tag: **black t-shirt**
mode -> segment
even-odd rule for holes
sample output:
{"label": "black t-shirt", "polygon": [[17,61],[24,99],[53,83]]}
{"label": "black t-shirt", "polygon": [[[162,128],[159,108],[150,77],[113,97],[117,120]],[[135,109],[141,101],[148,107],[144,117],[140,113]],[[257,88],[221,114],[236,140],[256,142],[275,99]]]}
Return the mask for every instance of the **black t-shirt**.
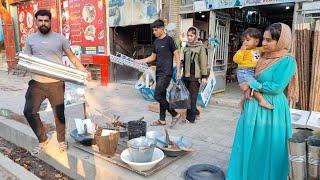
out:
{"label": "black t-shirt", "polygon": [[154,48],[153,53],[157,54],[156,55],[156,75],[159,76],[170,76],[172,75],[173,67],[173,54],[174,52],[177,48],[173,38],[167,35],[162,39],[156,39],[154,42]]}

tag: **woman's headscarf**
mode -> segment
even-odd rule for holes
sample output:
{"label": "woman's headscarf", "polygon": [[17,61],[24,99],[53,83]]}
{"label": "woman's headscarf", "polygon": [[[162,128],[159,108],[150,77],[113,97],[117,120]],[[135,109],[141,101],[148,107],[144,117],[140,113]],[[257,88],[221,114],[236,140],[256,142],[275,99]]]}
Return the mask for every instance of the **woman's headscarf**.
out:
{"label": "woman's headscarf", "polygon": [[[293,55],[289,53],[290,47],[291,49],[292,38],[292,34],[291,29],[288,25],[281,23],[281,32],[280,37],[276,45],[276,50],[272,52],[268,52],[264,53],[258,62],[257,66],[256,67],[256,76],[260,75],[262,72],[271,66],[285,56],[289,55],[293,57]],[[293,101],[298,103],[299,93],[298,74],[297,70],[288,86],[288,99]]]}
{"label": "woman's headscarf", "polygon": [[196,32],[195,35],[195,41],[192,43],[187,42],[187,46],[197,46],[202,45],[202,43],[199,39],[200,37],[200,33],[199,29],[193,26],[189,28],[194,28]]}

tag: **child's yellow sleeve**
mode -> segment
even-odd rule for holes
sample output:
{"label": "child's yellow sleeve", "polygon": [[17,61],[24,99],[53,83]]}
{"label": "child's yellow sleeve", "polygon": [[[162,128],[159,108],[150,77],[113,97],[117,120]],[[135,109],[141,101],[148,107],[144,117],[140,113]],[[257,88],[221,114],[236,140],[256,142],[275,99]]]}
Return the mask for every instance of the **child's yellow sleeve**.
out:
{"label": "child's yellow sleeve", "polygon": [[234,55],[233,60],[234,62],[238,64],[244,61],[244,58],[245,50],[238,50],[236,54]]}

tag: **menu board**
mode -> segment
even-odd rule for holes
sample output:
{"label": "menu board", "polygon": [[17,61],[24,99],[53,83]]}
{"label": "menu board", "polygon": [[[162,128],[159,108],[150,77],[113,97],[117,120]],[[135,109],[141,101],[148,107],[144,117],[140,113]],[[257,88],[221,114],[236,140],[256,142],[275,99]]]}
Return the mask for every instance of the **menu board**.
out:
{"label": "menu board", "polygon": [[34,15],[38,9],[38,5],[36,2],[32,2],[31,0],[31,2],[19,4],[18,11],[17,10],[18,16],[18,24],[19,30],[20,44],[21,48],[24,48],[25,46],[26,37],[30,34],[35,32],[37,30],[36,28]]}
{"label": "menu board", "polygon": [[62,4],[62,19],[63,33],[70,41],[72,46],[80,46],[81,48],[82,54],[105,54],[105,22],[105,12],[106,8],[105,4],[103,0],[64,0]]}

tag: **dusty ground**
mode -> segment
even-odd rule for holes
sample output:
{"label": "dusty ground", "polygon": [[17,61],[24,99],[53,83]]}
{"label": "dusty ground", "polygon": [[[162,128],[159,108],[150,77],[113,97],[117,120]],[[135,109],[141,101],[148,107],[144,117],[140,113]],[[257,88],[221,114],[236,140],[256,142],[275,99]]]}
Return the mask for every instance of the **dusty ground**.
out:
{"label": "dusty ground", "polygon": [[[2,138],[0,138],[0,152],[15,162],[31,172],[37,176],[42,179],[49,180],[71,180],[71,178],[70,178],[64,174],[58,171],[54,168],[36,157],[32,156],[29,152],[24,149],[17,146],[9,142]],[[9,179],[16,179],[16,177],[11,174],[8,172],[9,173],[4,173],[0,175],[0,178]],[[0,169],[2,169],[1,166]]]}

